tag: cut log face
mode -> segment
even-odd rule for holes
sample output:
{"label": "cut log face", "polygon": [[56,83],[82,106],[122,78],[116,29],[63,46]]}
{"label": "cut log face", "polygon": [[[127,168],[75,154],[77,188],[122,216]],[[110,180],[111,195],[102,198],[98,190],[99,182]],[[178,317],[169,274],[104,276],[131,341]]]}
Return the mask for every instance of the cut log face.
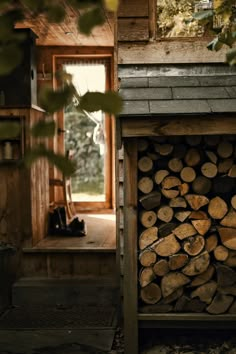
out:
{"label": "cut log face", "polygon": [[207,149],[206,154],[210,161],[211,162],[215,164],[217,164],[218,157],[217,156],[214,152],[208,150]]}
{"label": "cut log face", "polygon": [[170,170],[171,171],[176,173],[181,171],[183,168],[183,164],[182,160],[181,160],[177,158],[173,158],[169,160],[168,166]]}
{"label": "cut log face", "polygon": [[192,211],[180,211],[175,213],[175,217],[178,221],[183,222],[190,216],[191,212]]}
{"label": "cut log face", "polygon": [[234,284],[235,285],[224,287],[218,287],[218,289],[217,289],[219,293],[227,295],[231,295],[236,296],[236,285]]}
{"label": "cut log face", "polygon": [[236,250],[236,229],[232,228],[220,227],[218,227],[218,231],[221,239],[222,244],[226,247],[232,250]]}
{"label": "cut log face", "polygon": [[169,222],[172,220],[174,213],[173,209],[169,206],[163,206],[159,208],[157,212],[157,216],[159,220],[163,221],[168,223]]}
{"label": "cut log face", "polygon": [[207,212],[206,214],[204,211],[202,211],[198,210],[200,211],[195,211],[191,212],[190,217],[189,215],[189,219],[200,220],[207,220],[208,218]]}
{"label": "cut log face", "polygon": [[141,287],[144,287],[151,283],[155,278],[156,277],[154,272],[153,271],[152,267],[145,267],[140,270],[139,278],[139,282]]}
{"label": "cut log face", "polygon": [[188,183],[185,182],[178,186],[178,191],[179,189],[180,196],[184,196],[185,195],[189,192],[189,188],[190,188]]}
{"label": "cut log face", "polygon": [[141,172],[148,172],[152,170],[153,166],[153,162],[151,158],[147,156],[143,156],[143,158],[142,156],[138,162],[138,167]]}
{"label": "cut log face", "polygon": [[168,296],[163,299],[162,300],[163,304],[168,304],[173,302],[177,300],[178,298],[182,296],[184,291],[183,287],[182,287],[180,288],[179,288],[175,291],[173,292]]}
{"label": "cut log face", "polygon": [[185,194],[185,198],[190,206],[193,210],[198,210],[202,207],[208,204],[209,203],[209,199],[206,196],[202,195],[191,194],[187,194],[186,196]]}
{"label": "cut log face", "polygon": [[195,290],[191,293],[191,298],[193,298],[197,297],[202,301],[208,303],[206,304],[210,304],[215,293],[217,289],[217,284],[215,281],[211,281],[209,282],[204,284],[200,286]]}
{"label": "cut log face", "polygon": [[214,219],[221,219],[224,217],[228,210],[228,207],[225,201],[221,198],[217,196],[217,197],[214,198],[210,200],[208,207],[208,212],[210,216]]}
{"label": "cut log face", "polygon": [[187,238],[184,242],[184,243],[183,247],[186,253],[191,256],[195,256],[201,253],[201,252],[204,248],[205,244],[205,240],[201,235],[197,235]]}
{"label": "cut log face", "polygon": [[193,287],[202,285],[206,283],[211,280],[215,271],[215,270],[214,266],[210,264],[206,271],[200,274],[193,279],[190,285]]}
{"label": "cut log face", "polygon": [[211,225],[211,220],[209,219],[205,219],[207,220],[192,220],[191,222],[194,227],[200,235],[205,235],[208,231],[209,230]]}
{"label": "cut log face", "polygon": [[182,240],[191,236],[195,235],[197,233],[196,229],[190,224],[188,223],[184,223],[180,225],[172,231],[175,236]]}
{"label": "cut log face", "polygon": [[223,158],[228,158],[232,155],[233,151],[233,145],[229,142],[225,141],[221,141],[223,142],[220,142],[217,148],[217,152],[220,157]]}
{"label": "cut log face", "polygon": [[140,262],[142,266],[146,267],[151,266],[154,264],[155,264],[157,257],[156,253],[151,249],[144,249],[139,255],[139,262]]}
{"label": "cut log face", "polygon": [[223,263],[226,265],[230,267],[236,267],[236,251],[233,251],[229,250],[229,254],[225,262]]}
{"label": "cut log face", "polygon": [[223,160],[219,162],[218,167],[218,173],[228,173],[232,166],[234,161],[233,158],[229,158],[224,160]]}
{"label": "cut log face", "polygon": [[229,308],[233,302],[234,298],[233,296],[225,295],[218,293],[217,293],[210,305],[206,308],[206,309],[208,313],[217,315],[218,314],[222,314],[226,312]]}
{"label": "cut log face", "polygon": [[174,145],[168,144],[155,144],[155,151],[159,153],[160,155],[165,156],[169,156],[172,152],[174,147],[172,146]]}
{"label": "cut log face", "polygon": [[221,221],[220,224],[220,225],[233,228],[236,228],[236,211],[232,210],[230,210]]}
{"label": "cut log face", "polygon": [[142,225],[146,228],[147,228],[153,227],[157,220],[157,216],[155,212],[153,211],[141,211],[140,216],[140,221]]}
{"label": "cut log face", "polygon": [[170,295],[179,288],[189,283],[190,281],[190,279],[186,276],[183,274],[179,272],[170,272],[163,277],[161,281],[161,286],[162,294],[164,298]]}
{"label": "cut log face", "polygon": [[160,260],[154,264],[153,269],[154,273],[158,276],[163,276],[167,274],[170,270],[168,262],[166,259],[162,259]]}
{"label": "cut log face", "polygon": [[169,203],[169,206],[172,208],[186,208],[187,206],[186,200],[182,197],[177,197],[172,199],[171,199]]}
{"label": "cut log face", "polygon": [[218,238],[216,234],[211,234],[210,236],[206,238],[205,247],[206,251],[210,253],[210,252],[215,251],[213,250],[217,247],[218,243]]}
{"label": "cut log face", "polygon": [[166,177],[165,177],[161,184],[163,189],[171,189],[179,186],[180,184],[181,186],[181,182],[179,178],[174,176],[168,176]]}
{"label": "cut log face", "polygon": [[191,167],[185,167],[181,170],[180,174],[180,178],[181,176],[182,181],[189,183],[194,181],[196,177],[196,174],[195,170]]}
{"label": "cut log face", "polygon": [[169,171],[167,170],[159,170],[155,173],[154,178],[155,181],[157,185],[158,183],[158,185],[161,184],[165,177],[167,177],[169,175]]}
{"label": "cut log face", "polygon": [[177,253],[179,254],[175,254],[169,257],[169,267],[171,271],[176,270],[183,267],[188,261],[188,255],[183,253]]}
{"label": "cut log face", "polygon": [[208,252],[206,251],[204,251],[204,252],[197,256],[191,259],[190,261],[182,270],[183,273],[188,276],[192,276],[200,274],[204,272],[205,272],[209,265],[210,261],[210,257]]}
{"label": "cut log face", "polygon": [[151,283],[146,286],[147,287],[142,288],[140,293],[141,297],[142,300],[147,304],[154,304],[158,302],[161,298],[161,290],[159,286],[155,283]]}
{"label": "cut log face", "polygon": [[228,176],[232,178],[235,178],[236,176],[236,164],[233,164],[228,173]]}
{"label": "cut log face", "polygon": [[231,199],[231,206],[234,208],[232,209],[236,209],[236,195],[233,195]]}
{"label": "cut log face", "polygon": [[164,196],[169,199],[171,199],[175,198],[179,195],[179,191],[178,190],[170,189],[171,190],[166,189],[162,189],[161,192],[163,195]]}
{"label": "cut log face", "polygon": [[152,245],[152,247],[155,251],[157,254],[157,255],[165,257],[170,256],[176,253],[180,250],[181,247],[179,243],[173,234],[171,234],[159,240]]}
{"label": "cut log face", "polygon": [[154,226],[145,230],[140,234],[139,239],[139,249],[143,250],[144,249],[150,245],[158,239],[158,228]]}
{"label": "cut log face", "polygon": [[192,167],[193,167],[199,164],[201,159],[198,149],[194,148],[192,148],[188,150],[184,158],[184,160],[187,166]]}
{"label": "cut log face", "polygon": [[230,286],[234,284],[236,281],[236,272],[228,266],[220,264],[217,264],[216,266],[215,264],[217,276],[217,282],[219,286],[224,287]]}
{"label": "cut log face", "polygon": [[193,191],[197,194],[204,195],[205,195],[210,192],[212,185],[212,183],[210,179],[204,176],[199,176],[193,181],[192,186]]}
{"label": "cut log face", "polygon": [[210,162],[208,162],[204,163],[201,167],[201,169],[202,175],[208,178],[213,178],[217,175],[218,169],[217,171],[217,166],[214,164]]}
{"label": "cut log face", "polygon": [[228,258],[229,254],[229,250],[225,247],[222,245],[217,246],[214,250],[214,256],[217,261],[224,261]]}
{"label": "cut log face", "polygon": [[138,184],[138,188],[142,193],[146,194],[150,193],[153,189],[154,184],[152,179],[150,177],[144,176],[146,177],[142,177],[139,181]]}

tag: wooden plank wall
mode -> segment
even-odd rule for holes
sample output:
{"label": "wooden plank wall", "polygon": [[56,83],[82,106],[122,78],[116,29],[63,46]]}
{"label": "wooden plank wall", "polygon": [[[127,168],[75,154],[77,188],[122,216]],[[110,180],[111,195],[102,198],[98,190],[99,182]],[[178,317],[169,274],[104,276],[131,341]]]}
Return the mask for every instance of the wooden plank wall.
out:
{"label": "wooden plank wall", "polygon": [[[47,218],[49,204],[48,191],[48,163],[44,160],[40,160],[30,169],[26,169],[22,165],[12,164],[1,165],[0,168],[0,210],[1,214],[0,225],[0,241],[10,242],[18,248],[24,243],[28,241],[28,245],[36,244],[39,240],[46,236]],[[33,122],[35,122],[45,114],[41,111],[36,109],[0,109],[0,118],[5,115],[20,116],[24,117],[26,134],[24,138],[25,148],[35,145],[35,141],[29,135],[28,129]]]}
{"label": "wooden plank wall", "polygon": [[120,0],[120,3],[118,13],[118,41],[149,41],[149,2],[141,0]]}

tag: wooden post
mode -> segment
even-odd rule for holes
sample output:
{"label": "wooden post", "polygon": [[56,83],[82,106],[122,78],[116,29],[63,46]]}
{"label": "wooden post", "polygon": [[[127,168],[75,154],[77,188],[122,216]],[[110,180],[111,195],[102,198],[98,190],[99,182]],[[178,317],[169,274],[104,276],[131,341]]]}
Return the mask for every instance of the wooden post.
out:
{"label": "wooden post", "polygon": [[138,309],[137,280],[137,143],[136,139],[126,139],[124,143],[124,184],[125,188],[124,205],[124,332],[125,354],[138,354],[138,320],[137,313]]}

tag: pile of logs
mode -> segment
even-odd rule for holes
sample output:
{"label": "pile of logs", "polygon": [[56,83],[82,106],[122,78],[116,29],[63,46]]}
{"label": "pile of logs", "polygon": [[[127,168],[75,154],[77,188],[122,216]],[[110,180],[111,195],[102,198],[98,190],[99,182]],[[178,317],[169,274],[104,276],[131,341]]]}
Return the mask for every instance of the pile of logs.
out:
{"label": "pile of logs", "polygon": [[140,311],[149,312],[206,312],[210,314],[236,313],[236,254],[236,161],[235,136],[190,136],[186,137],[162,137],[139,139],[138,146],[139,153],[138,164],[139,220],[139,285]]}

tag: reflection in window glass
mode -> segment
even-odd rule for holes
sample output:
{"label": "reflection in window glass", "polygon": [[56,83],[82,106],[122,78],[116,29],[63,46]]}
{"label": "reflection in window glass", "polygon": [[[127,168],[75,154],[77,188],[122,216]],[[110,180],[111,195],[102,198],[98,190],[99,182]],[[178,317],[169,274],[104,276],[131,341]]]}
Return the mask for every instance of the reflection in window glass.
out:
{"label": "reflection in window glass", "polygon": [[[76,162],[76,171],[72,177],[71,181],[72,185],[72,196],[74,201],[104,201],[105,197],[104,186],[105,188],[104,173],[105,136],[104,127],[104,115],[102,111],[90,113],[78,110],[75,105],[71,104],[65,108],[64,114],[65,136],[65,149],[72,151],[73,160]],[[88,91],[94,91],[105,92],[105,65],[96,63],[87,64],[78,64],[64,65],[64,70],[72,75],[73,79],[73,83],[79,95],[82,95]]]}
{"label": "reflection in window glass", "polygon": [[199,22],[195,21],[189,22],[192,17],[193,12],[208,10],[212,8],[212,1],[208,0],[194,1],[196,0],[157,0],[157,20],[158,32],[161,37],[201,37],[204,33],[204,28],[197,23]]}

